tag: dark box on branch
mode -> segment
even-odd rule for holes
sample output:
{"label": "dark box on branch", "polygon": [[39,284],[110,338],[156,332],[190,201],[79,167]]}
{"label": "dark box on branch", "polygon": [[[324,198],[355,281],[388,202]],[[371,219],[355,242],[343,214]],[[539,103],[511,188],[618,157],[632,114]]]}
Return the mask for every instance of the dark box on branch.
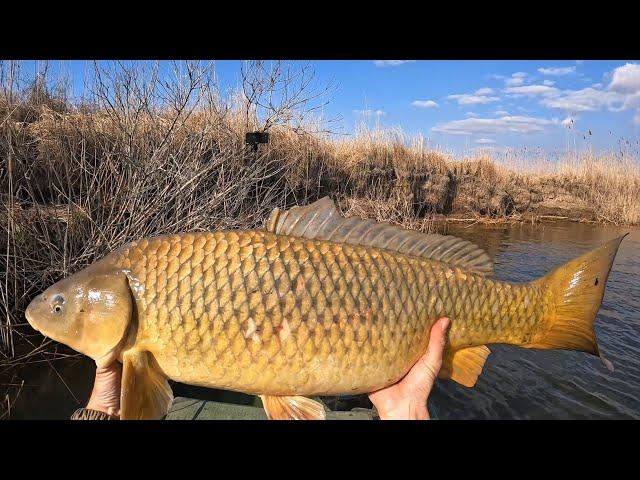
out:
{"label": "dark box on branch", "polygon": [[245,138],[245,143],[252,146],[256,147],[260,144],[264,144],[268,143],[269,139],[269,133],[265,132],[247,132]]}

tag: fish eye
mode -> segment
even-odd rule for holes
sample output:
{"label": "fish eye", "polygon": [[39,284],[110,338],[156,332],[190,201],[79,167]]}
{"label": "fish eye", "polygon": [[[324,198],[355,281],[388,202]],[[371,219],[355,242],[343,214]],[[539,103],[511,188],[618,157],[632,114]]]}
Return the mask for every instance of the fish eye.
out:
{"label": "fish eye", "polygon": [[62,311],[63,307],[65,301],[63,296],[61,295],[55,295],[52,299],[52,306],[53,310],[55,313],[59,313]]}

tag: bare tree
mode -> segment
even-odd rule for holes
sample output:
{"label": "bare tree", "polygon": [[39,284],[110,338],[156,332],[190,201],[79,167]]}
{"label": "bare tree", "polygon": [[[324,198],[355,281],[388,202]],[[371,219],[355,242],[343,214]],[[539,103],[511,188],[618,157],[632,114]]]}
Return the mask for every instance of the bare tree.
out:
{"label": "bare tree", "polygon": [[254,128],[264,132],[277,125],[285,125],[297,133],[320,133],[330,131],[327,127],[339,119],[335,118],[326,119],[316,115],[330,102],[330,95],[335,89],[332,83],[319,88],[315,82],[315,71],[310,63],[302,63],[279,61],[259,61],[244,61],[241,67],[242,97],[246,129]]}

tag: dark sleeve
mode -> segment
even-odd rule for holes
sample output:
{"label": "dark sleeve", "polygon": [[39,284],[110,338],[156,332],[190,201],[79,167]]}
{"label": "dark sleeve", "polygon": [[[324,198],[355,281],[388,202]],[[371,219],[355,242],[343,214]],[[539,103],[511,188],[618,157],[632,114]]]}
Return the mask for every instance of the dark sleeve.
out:
{"label": "dark sleeve", "polygon": [[115,416],[112,416],[100,411],[83,408],[79,408],[71,415],[70,419],[73,420],[119,420],[119,418]]}

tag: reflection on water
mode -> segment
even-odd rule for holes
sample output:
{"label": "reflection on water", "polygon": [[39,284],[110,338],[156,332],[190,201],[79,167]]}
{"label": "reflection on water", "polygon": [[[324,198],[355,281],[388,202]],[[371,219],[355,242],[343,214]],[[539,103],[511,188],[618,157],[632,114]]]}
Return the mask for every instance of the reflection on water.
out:
{"label": "reflection on water", "polygon": [[[603,355],[614,363],[615,371],[611,374],[598,358],[583,353],[564,351],[537,351],[499,345],[494,345],[481,376],[472,390],[449,381],[438,381],[430,399],[430,411],[439,419],[609,419],[640,418],[640,230],[573,223],[557,223],[540,225],[485,226],[441,225],[441,232],[460,236],[476,243],[487,250],[494,260],[497,279],[519,282],[527,281],[545,274],[555,267],[625,232],[632,232],[622,243],[608,282],[603,304],[596,321],[596,333]],[[12,409],[12,418],[66,418],[87,399],[90,392],[94,367],[85,359],[54,362],[56,373],[45,364],[31,366],[19,373],[26,383]],[[175,385],[176,395],[247,404],[253,403],[255,399],[246,395]],[[356,401],[328,402],[330,406],[366,406],[366,397],[361,397]]]}

